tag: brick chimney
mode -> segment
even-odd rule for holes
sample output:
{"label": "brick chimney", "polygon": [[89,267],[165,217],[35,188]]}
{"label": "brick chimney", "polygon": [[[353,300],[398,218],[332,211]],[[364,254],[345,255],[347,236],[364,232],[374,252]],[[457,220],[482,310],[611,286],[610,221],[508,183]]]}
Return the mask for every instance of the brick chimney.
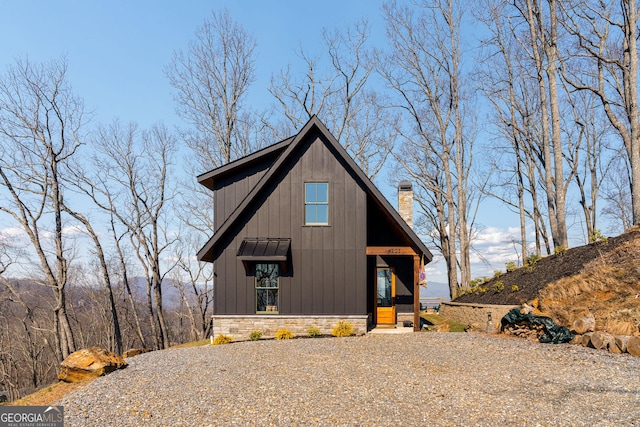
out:
{"label": "brick chimney", "polygon": [[412,186],[411,182],[407,181],[400,181],[398,189],[398,211],[400,215],[411,228],[413,228],[413,193]]}

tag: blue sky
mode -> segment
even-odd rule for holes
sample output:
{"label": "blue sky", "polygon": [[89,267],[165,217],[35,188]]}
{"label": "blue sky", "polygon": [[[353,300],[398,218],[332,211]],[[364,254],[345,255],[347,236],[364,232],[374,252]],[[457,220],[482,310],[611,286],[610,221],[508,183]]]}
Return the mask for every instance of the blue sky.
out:
{"label": "blue sky", "polygon": [[364,16],[370,17],[374,38],[384,37],[384,27],[379,13],[382,1],[364,0],[308,2],[294,1],[272,1],[190,0],[182,2],[172,1],[91,1],[49,0],[0,1],[0,70],[20,57],[28,56],[32,61],[44,61],[66,55],[69,65],[70,81],[76,92],[85,99],[85,106],[95,112],[96,120],[108,122],[114,117],[136,121],[144,127],[158,121],[173,124],[178,123],[170,93],[171,89],[163,71],[174,51],[186,47],[195,30],[212,11],[227,8],[235,20],[257,37],[257,78],[251,94],[253,102],[269,104],[272,100],[266,90],[270,77],[288,63],[296,61],[295,52],[300,46],[311,50],[319,45],[323,26],[329,29],[355,21]]}
{"label": "blue sky", "polygon": [[[251,102],[259,108],[273,103],[267,89],[272,74],[277,73],[289,63],[298,64],[296,53],[301,48],[312,52],[320,46],[322,29],[341,27],[365,17],[369,20],[374,45],[385,39],[384,23],[381,16],[382,0],[325,0],[321,2],[236,0],[138,1],[5,0],[0,2],[0,72],[20,57],[27,57],[32,61],[41,62],[66,56],[69,67],[69,80],[76,93],[85,100],[85,107],[94,112],[94,122],[106,123],[117,117],[124,121],[136,121],[144,128],[156,122],[179,126],[180,122],[175,114],[170,86],[163,70],[175,50],[186,48],[196,29],[213,10],[228,8],[233,18],[257,38],[257,78],[250,95]],[[513,259],[513,249],[504,245],[518,230],[507,228],[518,224],[506,219],[505,208],[489,206],[484,224],[488,228],[482,233],[480,247],[489,259],[496,260],[493,265],[484,267],[477,262],[473,276],[488,274],[497,268],[503,270],[505,260]],[[444,263],[436,263],[430,271],[430,280],[445,281]],[[382,190],[395,207],[395,190],[381,183]],[[380,185],[384,175],[376,183]]]}

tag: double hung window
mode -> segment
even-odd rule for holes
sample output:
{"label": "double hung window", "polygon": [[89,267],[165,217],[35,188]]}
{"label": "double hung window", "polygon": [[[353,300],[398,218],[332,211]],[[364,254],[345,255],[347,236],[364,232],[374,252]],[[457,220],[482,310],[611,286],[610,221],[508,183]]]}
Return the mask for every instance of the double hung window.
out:
{"label": "double hung window", "polygon": [[279,268],[279,264],[275,263],[257,263],[255,267],[256,308],[256,313],[266,313],[275,314],[279,312],[279,299],[278,295],[279,287],[279,279],[280,273]]}
{"label": "double hung window", "polygon": [[329,212],[328,189],[328,183],[305,183],[305,225],[329,225]]}

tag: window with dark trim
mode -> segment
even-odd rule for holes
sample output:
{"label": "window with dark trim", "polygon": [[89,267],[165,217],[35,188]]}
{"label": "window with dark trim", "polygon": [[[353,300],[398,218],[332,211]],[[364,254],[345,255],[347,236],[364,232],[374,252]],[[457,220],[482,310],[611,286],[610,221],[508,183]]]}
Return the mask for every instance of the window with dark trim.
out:
{"label": "window with dark trim", "polygon": [[262,313],[277,314],[279,311],[279,295],[278,297],[280,272],[278,263],[256,263],[255,268],[256,308],[256,313]]}
{"label": "window with dark trim", "polygon": [[305,183],[305,225],[329,225],[329,212],[328,189],[328,183]]}

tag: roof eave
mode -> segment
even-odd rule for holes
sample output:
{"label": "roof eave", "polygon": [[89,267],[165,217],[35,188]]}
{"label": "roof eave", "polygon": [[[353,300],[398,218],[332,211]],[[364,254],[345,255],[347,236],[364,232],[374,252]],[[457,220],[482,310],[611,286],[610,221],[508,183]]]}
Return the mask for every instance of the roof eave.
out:
{"label": "roof eave", "polygon": [[289,145],[291,141],[294,137],[290,137],[248,155],[197,176],[197,181],[202,185],[214,191],[214,184],[216,179],[220,177],[234,172],[250,165],[258,161],[267,156],[285,148]]}

